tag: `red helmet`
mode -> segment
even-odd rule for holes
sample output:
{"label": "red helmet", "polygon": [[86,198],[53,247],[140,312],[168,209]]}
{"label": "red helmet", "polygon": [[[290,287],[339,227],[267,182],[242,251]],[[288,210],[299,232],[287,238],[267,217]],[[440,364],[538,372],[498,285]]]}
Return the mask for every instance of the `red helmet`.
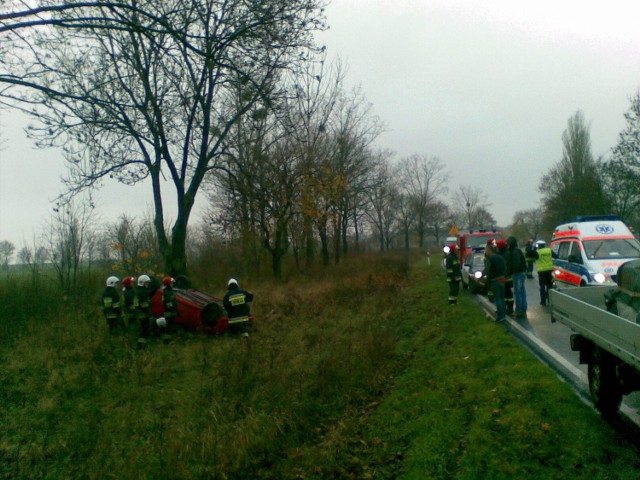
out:
{"label": "red helmet", "polygon": [[496,242],[495,238],[492,237],[488,239],[487,244],[487,245],[496,246]]}
{"label": "red helmet", "polygon": [[122,282],[123,286],[127,288],[131,288],[133,286],[134,278],[135,277],[129,276],[128,276],[124,278]]}
{"label": "red helmet", "polygon": [[168,276],[163,278],[162,283],[165,286],[171,286],[173,285],[175,281],[174,278]]}
{"label": "red helmet", "polygon": [[450,254],[451,253],[455,253],[457,251],[458,247],[459,246],[455,243],[453,243],[449,245]]}
{"label": "red helmet", "polygon": [[503,250],[507,248],[508,248],[508,244],[506,240],[504,239],[499,239],[496,243],[496,248],[497,246],[498,250]]}

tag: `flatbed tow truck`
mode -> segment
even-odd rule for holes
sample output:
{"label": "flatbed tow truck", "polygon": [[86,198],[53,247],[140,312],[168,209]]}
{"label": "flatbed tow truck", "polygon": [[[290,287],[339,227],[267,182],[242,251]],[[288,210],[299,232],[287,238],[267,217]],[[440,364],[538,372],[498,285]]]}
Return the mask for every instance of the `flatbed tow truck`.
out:
{"label": "flatbed tow truck", "polygon": [[613,415],[617,413],[624,395],[640,390],[640,316],[637,302],[640,302],[640,260],[624,263],[618,272],[618,285],[578,287],[551,290],[550,297],[551,319],[567,325],[574,332],[570,337],[571,350],[580,352],[580,363],[587,364],[589,389],[594,405],[604,415]]}

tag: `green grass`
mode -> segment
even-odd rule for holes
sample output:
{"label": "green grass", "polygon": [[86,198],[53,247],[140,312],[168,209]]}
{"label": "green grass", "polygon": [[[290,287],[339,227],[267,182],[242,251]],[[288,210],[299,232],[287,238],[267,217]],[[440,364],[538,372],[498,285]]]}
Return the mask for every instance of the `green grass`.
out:
{"label": "green grass", "polygon": [[257,330],[247,344],[238,338],[182,334],[169,346],[154,342],[147,351],[135,351],[135,335],[110,337],[98,308],[63,304],[42,318],[43,306],[33,318],[19,317],[21,328],[10,328],[11,340],[0,343],[0,380],[3,385],[0,408],[0,478],[117,478],[322,479],[326,478],[483,479],[638,478],[637,450],[625,441],[546,367],[540,364],[505,331],[491,321],[463,294],[458,307],[447,307],[447,286],[440,268],[400,257],[368,257],[344,264],[338,271],[319,279],[301,279],[282,286],[267,285],[254,287]]}

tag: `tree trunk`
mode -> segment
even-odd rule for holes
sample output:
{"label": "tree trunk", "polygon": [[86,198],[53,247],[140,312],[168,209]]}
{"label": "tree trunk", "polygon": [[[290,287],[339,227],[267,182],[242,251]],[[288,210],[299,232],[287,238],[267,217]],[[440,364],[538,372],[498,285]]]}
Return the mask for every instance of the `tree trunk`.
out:
{"label": "tree trunk", "polygon": [[318,228],[321,244],[321,250],[323,266],[328,267],[330,264],[330,257],[328,245],[328,239],[327,226],[328,220],[325,214],[322,218],[318,224]]}

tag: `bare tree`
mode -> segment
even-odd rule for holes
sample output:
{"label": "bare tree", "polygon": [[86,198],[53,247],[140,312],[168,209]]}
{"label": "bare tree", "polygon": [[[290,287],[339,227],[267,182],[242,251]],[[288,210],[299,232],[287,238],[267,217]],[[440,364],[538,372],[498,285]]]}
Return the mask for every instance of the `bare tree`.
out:
{"label": "bare tree", "polygon": [[92,223],[93,208],[87,202],[80,205],[74,202],[67,202],[56,207],[49,223],[47,231],[44,236],[48,258],[55,271],[61,287],[67,291],[74,291],[77,286],[78,274],[81,262],[85,253],[87,239],[94,227]]}
{"label": "bare tree", "polygon": [[367,212],[367,216],[377,237],[379,244],[379,250],[383,251],[390,248],[392,239],[396,230],[397,220],[397,202],[399,198],[399,193],[390,173],[390,167],[387,161],[391,153],[387,151],[381,151],[376,154],[377,161],[372,171],[375,179],[365,193],[368,197],[369,205]]}
{"label": "bare tree", "polygon": [[490,228],[495,226],[495,221],[491,215],[487,215],[489,206],[487,194],[483,192],[480,188],[469,185],[466,186],[460,185],[453,199],[453,207],[458,217],[457,223],[461,225],[467,225],[467,229],[473,229]]}
{"label": "bare tree", "polygon": [[37,292],[39,285],[40,272],[47,258],[47,252],[44,246],[38,244],[34,235],[32,243],[30,246],[25,243],[18,253],[18,258],[28,269],[31,275],[31,285],[35,292]]}
{"label": "bare tree", "polygon": [[511,229],[511,233],[515,236],[521,239],[534,239],[538,238],[542,231],[544,214],[541,208],[529,209],[531,210],[518,211],[514,214]]}
{"label": "bare tree", "polygon": [[0,242],[0,264],[3,270],[7,271],[9,267],[9,264],[13,255],[15,251],[15,245],[11,242],[5,240]]}
{"label": "bare tree", "polygon": [[445,170],[445,166],[438,157],[415,154],[400,161],[400,178],[402,189],[407,195],[411,203],[415,221],[414,226],[418,239],[419,248],[423,247],[429,221],[430,207],[446,192],[449,175]]}
{"label": "bare tree", "polygon": [[[70,193],[98,186],[106,179],[112,178],[131,186],[149,178],[154,200],[154,222],[158,243],[167,271],[173,275],[186,272],[186,244],[187,226],[198,192],[207,173],[225,167],[219,163],[225,151],[228,133],[243,115],[254,114],[257,102],[270,103],[282,93],[275,86],[281,72],[306,59],[298,53],[312,44],[312,32],[324,28],[321,0],[246,2],[242,0],[207,0],[195,3],[184,0],[130,2],[126,0],[121,8],[113,9],[110,4],[94,6],[90,11],[102,19],[113,19],[121,25],[117,28],[80,24],[76,30],[64,27],[80,18],[77,10],[61,10],[52,12],[56,25],[35,30],[28,35],[10,35],[3,40],[12,42],[0,60],[0,81],[7,85],[19,85],[22,90],[5,92],[5,99],[16,101],[40,122],[31,132],[38,145],[63,145],[69,168],[68,184]],[[163,190],[166,186],[176,195],[177,215],[168,235],[166,231]],[[156,20],[172,29],[155,28]],[[141,16],[140,11],[154,13]]]}

